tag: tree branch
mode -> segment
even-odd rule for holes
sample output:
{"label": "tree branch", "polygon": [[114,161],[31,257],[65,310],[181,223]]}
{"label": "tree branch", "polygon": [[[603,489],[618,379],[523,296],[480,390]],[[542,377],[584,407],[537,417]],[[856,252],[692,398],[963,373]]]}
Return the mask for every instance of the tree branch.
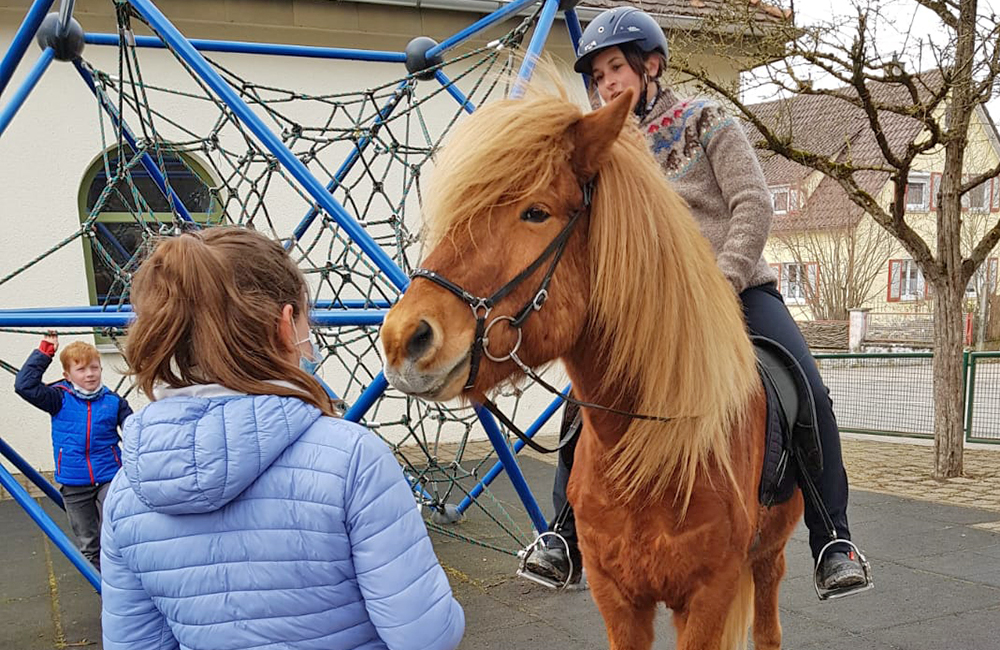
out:
{"label": "tree branch", "polygon": [[950,11],[946,2],[942,0],[914,0],[920,5],[932,11],[937,14],[944,24],[953,29],[957,29],[959,21],[957,16]]}

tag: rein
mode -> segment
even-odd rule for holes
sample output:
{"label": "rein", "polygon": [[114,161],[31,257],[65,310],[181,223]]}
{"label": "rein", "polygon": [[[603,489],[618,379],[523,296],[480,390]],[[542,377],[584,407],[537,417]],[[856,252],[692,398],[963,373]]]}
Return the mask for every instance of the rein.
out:
{"label": "rein", "polygon": [[[469,306],[476,321],[475,339],[472,346],[469,375],[464,390],[473,388],[483,356],[497,363],[511,360],[533,381],[566,402],[582,407],[595,409],[635,419],[669,422],[677,418],[639,414],[576,399],[562,393],[543,379],[516,355],[522,343],[522,327],[531,314],[540,310],[548,298],[548,285],[563,254],[572,231],[582,215],[590,212],[594,187],[594,180],[582,186],[583,202],[560,232],[531,264],[490,296],[485,298],[474,295],[436,272],[423,268],[414,269],[410,278],[424,278],[447,290]],[[494,307],[543,265],[551,257],[551,262],[532,298],[512,316],[498,316],[486,324]],[[531,440],[502,412],[492,400],[486,399],[482,405],[530,448],[541,453],[556,453],[574,439],[581,426],[565,438],[555,448],[547,448]],[[517,339],[511,351],[501,357],[494,356],[489,349],[489,332],[497,323],[508,321],[517,334]]]}

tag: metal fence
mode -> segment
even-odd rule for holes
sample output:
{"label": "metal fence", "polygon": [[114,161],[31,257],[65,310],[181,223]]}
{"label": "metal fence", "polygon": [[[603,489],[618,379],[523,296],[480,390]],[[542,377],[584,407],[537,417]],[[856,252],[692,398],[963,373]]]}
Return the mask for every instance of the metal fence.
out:
{"label": "metal fence", "polygon": [[[922,437],[934,437],[934,408],[932,352],[916,353],[875,353],[817,354],[816,359],[825,382],[830,391],[840,430],[847,432]],[[1000,352],[966,352],[964,357],[966,408],[965,436],[968,441],[1000,443]]]}

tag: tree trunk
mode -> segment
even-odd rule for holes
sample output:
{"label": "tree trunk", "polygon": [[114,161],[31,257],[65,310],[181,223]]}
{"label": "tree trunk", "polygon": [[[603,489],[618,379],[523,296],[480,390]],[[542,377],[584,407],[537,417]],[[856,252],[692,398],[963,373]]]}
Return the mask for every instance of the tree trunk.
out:
{"label": "tree trunk", "polygon": [[935,286],[934,328],[935,332],[935,350],[933,362],[933,383],[935,430],[935,478],[947,478],[960,476],[963,470],[964,426],[965,417],[963,347],[964,329],[962,305],[965,290],[958,290],[955,283],[948,278],[944,286]]}

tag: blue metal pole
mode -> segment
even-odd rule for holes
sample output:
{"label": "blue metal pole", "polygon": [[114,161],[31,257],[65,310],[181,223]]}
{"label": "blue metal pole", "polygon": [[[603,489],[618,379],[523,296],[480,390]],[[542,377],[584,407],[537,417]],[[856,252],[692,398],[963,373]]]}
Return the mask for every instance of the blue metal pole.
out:
{"label": "blue metal pole", "polygon": [[529,6],[534,4],[539,0],[516,0],[488,15],[464,29],[427,51],[425,55],[426,60],[430,60],[449,49],[463,42],[483,30],[499,22]]}
{"label": "blue metal pole", "polygon": [[561,0],[545,0],[542,12],[535,26],[534,31],[519,72],[517,80],[510,94],[510,98],[519,98],[524,95],[527,83],[530,79],[539,57],[544,47]]}
{"label": "blue metal pole", "polygon": [[418,480],[407,472],[403,472],[413,492],[428,501],[433,502],[433,497],[419,484]]}
{"label": "blue metal pole", "polygon": [[[6,310],[0,313],[0,327],[125,327],[135,318],[134,313],[130,311],[96,311],[76,312]],[[358,326],[380,326],[387,312],[387,309],[354,309],[352,310],[323,310],[310,312],[310,320],[317,325],[335,327]]]}
{"label": "blue metal pole", "polygon": [[55,0],[34,0],[11,43],[0,64],[0,94],[1,96],[39,27]]}
{"label": "blue metal pole", "polygon": [[537,503],[520,469],[512,452],[507,446],[507,442],[491,414],[480,405],[475,405],[475,410],[497,454],[499,461],[503,466],[514,488],[526,509],[536,530],[542,533],[548,529],[548,524]]}
{"label": "blue metal pole", "polygon": [[354,309],[341,311],[313,311],[310,315],[310,321],[318,325],[335,327],[358,326],[381,326],[388,309]]}
{"label": "blue metal pole", "polygon": [[11,98],[9,103],[0,112],[0,137],[2,135],[28,97],[31,92],[54,59],[55,51],[50,47],[46,47],[42,52],[37,62],[29,72],[22,84]]}
{"label": "blue metal pole", "polygon": [[435,77],[448,93],[454,97],[465,111],[470,114],[475,111],[475,107],[455,85],[452,81],[442,70],[438,69],[435,73]]}
{"label": "blue metal pole", "polygon": [[[405,53],[397,52],[305,46],[248,42],[196,39],[188,40],[198,51],[284,56],[325,59],[396,63],[406,63]],[[84,37],[87,44],[105,46],[118,46],[120,42],[119,35],[102,33],[88,34]],[[154,36],[135,36],[135,44],[139,47],[161,49],[167,48],[162,40]]]}
{"label": "blue metal pole", "polygon": [[85,558],[62,530],[18,482],[4,466],[0,463],[0,484],[38,525],[54,544],[84,576],[100,594],[101,588],[101,578],[92,564]]}
{"label": "blue metal pole", "polygon": [[6,458],[53,501],[61,508],[66,509],[61,495],[56,487],[54,486],[29,463],[12,448],[7,442],[0,438],[0,454]]}
{"label": "blue metal pole", "polygon": [[406,275],[364,229],[330,194],[308,169],[266,125],[263,121],[220,76],[204,58],[170,22],[150,0],[129,0],[130,4],[144,17],[149,24],[189,67],[202,79],[279,161],[320,206],[326,209],[350,237],[369,257],[397,288],[404,290],[410,281]]}
{"label": "blue metal pole", "polygon": [[[494,465],[480,481],[457,506],[458,511],[464,513],[481,494],[504,469],[503,463],[498,460]],[[524,433],[527,438],[532,439],[541,428],[565,402],[557,397]],[[513,453],[517,454],[525,445],[524,441],[519,439],[514,444]],[[567,387],[562,393],[565,397],[568,393],[571,387]]]}
{"label": "blue metal pole", "polygon": [[384,393],[388,385],[383,373],[379,372],[369,385],[365,389],[359,397],[344,415],[344,419],[354,422],[359,422],[368,410]]}
{"label": "blue metal pole", "polygon": [[111,244],[116,250],[125,260],[129,260],[132,256],[122,245],[109,229],[102,222],[96,222],[95,224],[97,229]]}
{"label": "blue metal pole", "polygon": [[75,0],[62,0],[59,11],[59,34],[66,34],[69,27],[70,22],[73,17],[73,13],[75,4]]}
{"label": "blue metal pole", "polygon": [[[367,135],[358,142],[347,159],[335,173],[332,180],[326,186],[326,191],[331,194],[343,181],[346,176],[352,169],[372,141],[373,137],[385,123],[405,95],[404,91],[411,82],[403,80],[397,87],[394,93],[380,110],[378,116],[373,124],[370,135]],[[320,211],[312,206],[297,226],[294,232],[294,240],[301,240],[308,228],[318,215]]]}
{"label": "blue metal pole", "polygon": [[[577,13],[575,9],[567,9],[564,14],[566,24],[569,34],[572,47],[574,52],[578,52],[580,41],[582,37],[582,27]],[[582,75],[585,87],[589,93],[590,85],[590,79],[589,75],[584,74]]]}
{"label": "blue metal pole", "polygon": [[[134,136],[117,111],[98,90],[96,84],[90,71],[79,62],[75,60],[74,65],[88,87],[98,100],[111,119],[116,128],[120,130],[133,151],[137,152],[141,150]],[[171,200],[180,217],[189,223],[194,221],[185,205],[178,195],[170,188],[156,163],[148,153],[144,152],[141,156],[140,163],[163,194]]]}
{"label": "blue metal pole", "polygon": [[[126,303],[103,306],[38,307],[18,309],[14,308],[0,309],[0,315],[7,313],[23,314],[56,313],[70,314],[83,313],[131,313],[133,310],[131,305]],[[358,299],[350,299],[341,301],[324,300],[315,302],[313,307],[321,313],[332,308],[352,310],[359,309],[387,309],[391,307],[391,303],[386,300],[367,301]]]}

